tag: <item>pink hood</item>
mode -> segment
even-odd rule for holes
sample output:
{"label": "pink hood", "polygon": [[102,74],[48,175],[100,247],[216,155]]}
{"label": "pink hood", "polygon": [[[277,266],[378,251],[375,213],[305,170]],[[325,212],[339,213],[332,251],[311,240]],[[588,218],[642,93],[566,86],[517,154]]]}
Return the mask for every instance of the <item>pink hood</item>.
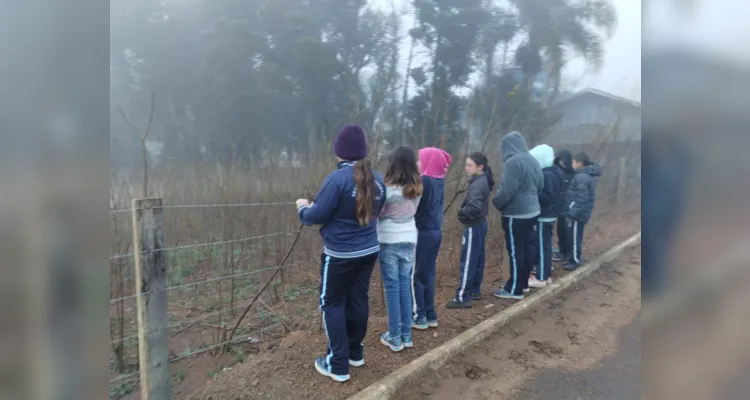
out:
{"label": "pink hood", "polygon": [[434,178],[445,178],[447,172],[452,160],[450,154],[440,149],[432,147],[419,149],[419,159],[422,172],[422,175],[428,176]]}

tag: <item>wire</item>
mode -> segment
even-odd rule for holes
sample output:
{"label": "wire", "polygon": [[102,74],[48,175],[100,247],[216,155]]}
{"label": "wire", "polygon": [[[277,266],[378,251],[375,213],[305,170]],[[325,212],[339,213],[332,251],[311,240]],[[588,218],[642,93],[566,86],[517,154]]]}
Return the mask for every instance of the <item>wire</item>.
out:
{"label": "wire", "polygon": [[[196,286],[203,284],[239,277],[251,275],[267,271],[292,267],[304,262],[314,261],[314,258],[307,260],[300,260],[294,263],[283,266],[275,266],[253,271],[245,272],[232,275],[227,275],[208,279],[201,281],[167,287],[163,289],[140,293],[143,295],[164,291],[165,292],[177,289]],[[114,305],[118,302],[138,297],[138,293],[133,295],[125,296],[110,300],[110,305]]]}
{"label": "wire", "polygon": [[[234,343],[240,343],[247,340],[238,337],[253,332],[254,325],[253,327],[246,329],[234,338],[223,342],[201,348],[178,357],[170,358],[167,363],[172,363],[201,354],[224,345]],[[140,371],[137,371],[133,373],[118,376],[110,380],[110,383],[122,381],[134,378],[139,379]],[[257,331],[284,325],[280,322],[269,325],[263,326],[254,331]]]}
{"label": "wire", "polygon": [[[282,236],[290,236],[296,234],[296,232],[279,232],[281,233],[276,233],[257,236],[240,239],[213,242],[180,246],[163,248],[156,250],[152,252],[158,252],[179,250],[183,250],[193,248],[212,246],[224,244],[235,243],[258,239],[269,237]],[[110,257],[110,260],[113,260],[133,257],[136,253],[127,253]],[[145,252],[141,254],[147,254]]]}
{"label": "wire", "polygon": [[[244,207],[267,206],[292,205],[296,203],[288,202],[273,202],[271,203],[246,203],[224,204],[216,204],[194,205],[164,205],[160,207],[163,209],[175,209],[198,208],[207,208],[230,207]],[[110,210],[111,214],[131,212],[135,209],[116,209],[114,210]]]}

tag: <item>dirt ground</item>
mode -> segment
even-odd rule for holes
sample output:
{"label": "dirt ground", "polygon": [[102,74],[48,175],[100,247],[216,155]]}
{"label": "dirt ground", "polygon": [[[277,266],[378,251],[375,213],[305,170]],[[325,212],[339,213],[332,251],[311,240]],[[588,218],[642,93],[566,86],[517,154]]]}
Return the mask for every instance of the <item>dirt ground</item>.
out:
{"label": "dirt ground", "polygon": [[[553,301],[534,311],[526,317],[513,323],[490,339],[482,342],[464,353],[439,370],[432,371],[419,379],[420,384],[404,390],[398,394],[397,399],[454,399],[458,398],[487,399],[529,398],[529,393],[525,391],[524,384],[538,372],[552,370],[569,374],[589,369],[618,350],[619,332],[637,318],[640,307],[640,249],[634,248],[629,250],[614,261]],[[559,398],[546,393],[542,398]]]}
{"label": "dirt ground", "polygon": [[[479,302],[470,310],[445,310],[442,305],[453,296],[455,282],[446,275],[436,297],[439,306],[440,328],[423,332],[415,331],[414,335],[415,347],[399,353],[392,353],[378,342],[379,333],[385,330],[387,323],[380,300],[378,277],[374,275],[371,293],[371,315],[368,334],[365,340],[367,366],[351,370],[352,380],[343,384],[336,384],[318,374],[311,365],[315,356],[321,355],[326,343],[325,335],[306,332],[294,332],[276,343],[264,343],[257,355],[249,357],[243,362],[210,377],[204,376],[190,385],[184,385],[175,391],[175,398],[206,399],[280,399],[297,398],[302,394],[309,399],[343,399],[348,397],[400,367],[459,334],[472,326],[512,305],[512,301],[501,300],[490,296]],[[607,215],[586,232],[584,255],[585,259],[592,259],[626,238],[640,230],[640,213],[634,212],[621,221]],[[507,265],[497,268],[488,263],[482,291],[487,295],[507,274]],[[187,368],[200,371],[200,357],[189,361]],[[555,273],[558,278],[564,274],[558,263]]]}

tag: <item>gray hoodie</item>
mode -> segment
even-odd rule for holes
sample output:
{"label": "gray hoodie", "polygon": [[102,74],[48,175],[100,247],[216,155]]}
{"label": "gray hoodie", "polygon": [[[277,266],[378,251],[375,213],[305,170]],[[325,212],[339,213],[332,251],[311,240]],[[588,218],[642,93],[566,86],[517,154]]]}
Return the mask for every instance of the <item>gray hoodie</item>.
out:
{"label": "gray hoodie", "polygon": [[513,131],[502,138],[500,148],[500,155],[504,163],[499,190],[493,200],[493,204],[505,217],[532,218],[540,214],[539,196],[542,191],[544,183],[542,170],[540,164],[529,152],[524,139],[519,132]]}

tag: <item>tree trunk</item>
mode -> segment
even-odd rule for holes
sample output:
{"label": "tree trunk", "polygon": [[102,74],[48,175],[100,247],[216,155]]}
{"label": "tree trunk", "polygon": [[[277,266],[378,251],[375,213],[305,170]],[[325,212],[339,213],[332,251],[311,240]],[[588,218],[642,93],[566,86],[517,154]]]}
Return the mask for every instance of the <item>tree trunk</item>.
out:
{"label": "tree trunk", "polygon": [[413,57],[413,52],[416,41],[416,38],[412,38],[409,53],[404,81],[404,87],[402,99],[402,106],[404,107],[401,113],[399,125],[399,129],[403,146],[407,144],[405,129],[405,125],[406,104],[408,100],[408,88],[410,80],[410,71],[412,63]]}

